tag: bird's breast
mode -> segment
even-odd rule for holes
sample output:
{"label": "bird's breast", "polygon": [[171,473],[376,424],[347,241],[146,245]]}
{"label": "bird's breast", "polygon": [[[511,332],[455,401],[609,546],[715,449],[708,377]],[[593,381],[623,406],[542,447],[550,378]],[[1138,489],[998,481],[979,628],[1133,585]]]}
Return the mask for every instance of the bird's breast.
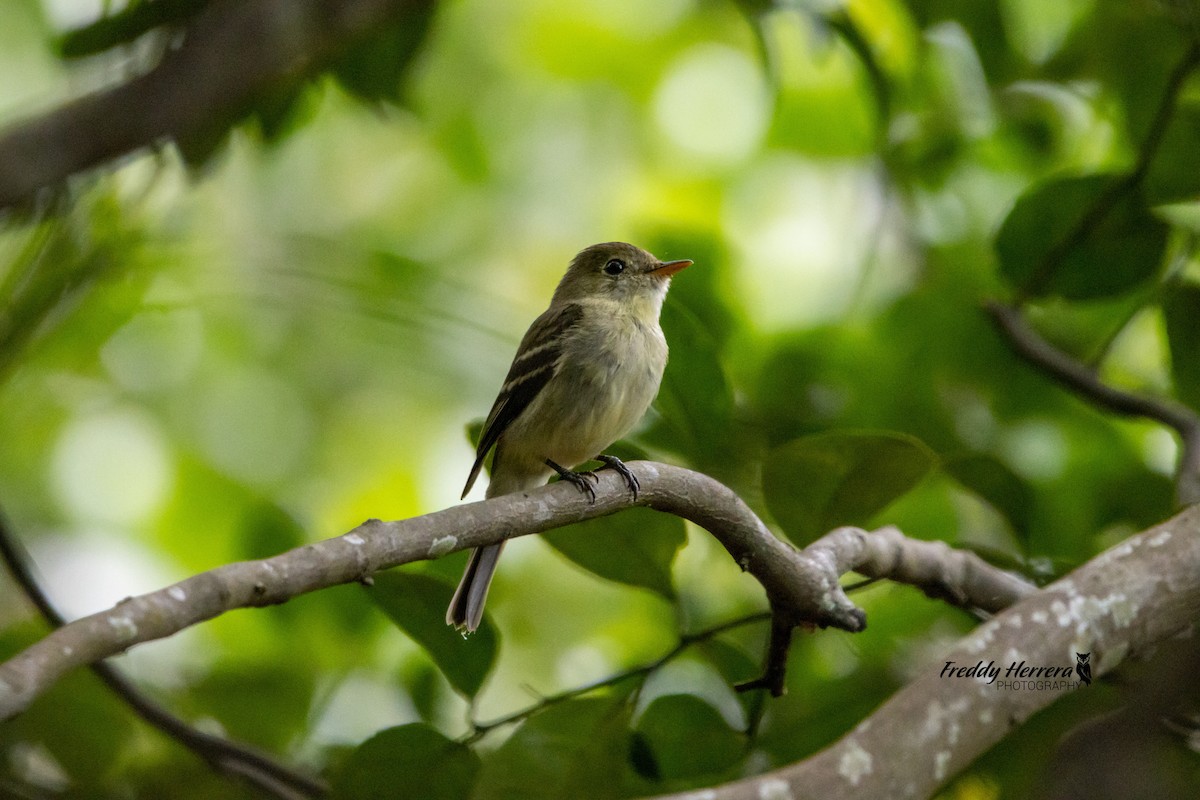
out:
{"label": "bird's breast", "polygon": [[535,402],[545,408],[521,416],[528,419],[553,420],[541,430],[517,438],[536,445],[542,457],[570,467],[591,459],[631,430],[645,413],[658,391],[667,359],[667,346],[660,327],[630,318],[619,320],[584,320],[564,351],[555,375]]}

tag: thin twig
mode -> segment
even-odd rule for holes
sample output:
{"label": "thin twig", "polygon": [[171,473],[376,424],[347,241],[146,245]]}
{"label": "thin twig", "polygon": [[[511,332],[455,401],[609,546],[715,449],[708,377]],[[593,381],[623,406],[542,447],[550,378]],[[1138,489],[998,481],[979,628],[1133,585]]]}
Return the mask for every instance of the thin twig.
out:
{"label": "thin twig", "polygon": [[766,665],[763,672],[759,677],[740,683],[735,687],[738,692],[747,692],[760,689],[766,689],[775,697],[782,696],[785,692],[786,667],[794,630],[797,625],[782,614],[773,613],[767,650]]}
{"label": "thin twig", "polygon": [[856,592],[866,588],[878,582],[881,578],[866,578],[855,582],[843,585],[844,591],[848,594]]}
{"label": "thin twig", "polygon": [[653,660],[598,680],[554,694],[543,696],[534,704],[486,722],[471,721],[472,731],[461,740],[465,744],[472,743],[499,727],[519,722],[549,707],[597,690],[618,685],[630,679],[648,676],[678,657],[693,645],[709,640],[730,630],[772,619],[771,611],[762,611],[732,620],[689,634],[681,635],[677,643],[663,655]]}
{"label": "thin twig", "polygon": [[[266,793],[281,800],[324,797],[329,789],[322,781],[281,764],[257,749],[197,730],[176,716],[144,693],[113,665],[102,661],[90,665],[90,669],[122,701],[147,723],[194,752],[216,769],[237,775]],[[0,556],[17,583],[50,626],[60,628],[68,623],[51,602],[34,575],[30,558],[16,538],[4,514],[0,510]]]}
{"label": "thin twig", "polygon": [[1116,388],[1102,381],[1094,371],[1045,340],[1026,322],[1018,309],[993,301],[985,304],[985,308],[1016,353],[1060,384],[1094,405],[1121,415],[1140,417],[1157,421],[1175,430],[1179,436],[1182,444],[1176,478],[1176,490],[1179,501],[1184,504],[1200,501],[1200,415],[1188,407],[1166,398],[1152,397]]}

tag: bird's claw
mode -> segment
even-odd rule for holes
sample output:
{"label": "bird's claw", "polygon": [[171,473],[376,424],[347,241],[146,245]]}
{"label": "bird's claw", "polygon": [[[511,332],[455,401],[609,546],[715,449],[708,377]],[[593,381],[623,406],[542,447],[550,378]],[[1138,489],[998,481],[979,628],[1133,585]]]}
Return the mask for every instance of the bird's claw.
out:
{"label": "bird's claw", "polygon": [[640,488],[640,482],[636,475],[617,457],[604,454],[597,456],[596,460],[603,462],[604,466],[600,469],[611,469],[617,472],[624,480],[628,488],[636,501]]}
{"label": "bird's claw", "polygon": [[[571,483],[589,498],[589,503],[594,503],[596,499],[594,484],[599,484],[600,478],[596,473],[600,470],[576,472],[567,469],[548,459],[544,462],[558,473],[561,479]],[[605,465],[598,469],[611,469],[617,472],[623,479],[636,501],[640,488],[640,482],[636,475],[618,457],[601,454],[595,458]]]}
{"label": "bird's claw", "polygon": [[588,477],[596,478],[594,475],[590,476],[584,474],[567,471],[561,477],[571,483],[589,498],[589,503],[594,503],[596,498],[595,490],[594,490],[592,482],[588,481]]}
{"label": "bird's claw", "polygon": [[592,483],[587,479],[590,477],[598,482],[598,478],[594,474],[584,473],[577,473],[563,467],[548,459],[544,462],[550,467],[557,472],[561,479],[571,483],[582,493],[588,497],[590,503],[594,503],[596,499],[595,491]]}

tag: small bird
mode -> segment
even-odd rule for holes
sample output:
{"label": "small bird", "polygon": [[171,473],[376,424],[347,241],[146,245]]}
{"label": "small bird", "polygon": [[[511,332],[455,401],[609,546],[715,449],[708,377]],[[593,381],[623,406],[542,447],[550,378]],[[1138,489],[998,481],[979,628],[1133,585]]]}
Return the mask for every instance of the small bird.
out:
{"label": "small bird", "polygon": [[[572,468],[593,458],[621,474],[635,498],[639,487],[637,478],[619,459],[601,453],[639,421],[658,392],[669,350],[658,319],[672,276],[694,262],[685,259],[664,262],[636,246],[620,241],[590,245],[573,259],[555,291],[547,310],[534,321],[521,341],[503,385],[485,421],[463,494],[464,499],[477,479],[489,450],[495,449],[487,498],[495,497],[540,486],[555,472],[595,500],[588,473],[573,473]],[[470,632],[479,626],[487,593],[504,542],[475,549],[448,610],[446,623]]]}

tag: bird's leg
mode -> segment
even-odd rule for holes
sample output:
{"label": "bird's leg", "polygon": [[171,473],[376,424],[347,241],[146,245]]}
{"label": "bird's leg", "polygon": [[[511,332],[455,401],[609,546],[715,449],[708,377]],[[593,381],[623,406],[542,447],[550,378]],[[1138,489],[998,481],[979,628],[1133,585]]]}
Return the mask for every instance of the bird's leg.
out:
{"label": "bird's leg", "polygon": [[595,478],[595,476],[589,473],[577,473],[565,468],[549,459],[545,459],[545,464],[555,471],[562,479],[571,483],[583,493],[589,497],[589,502],[595,503],[595,491],[588,477]]}
{"label": "bird's leg", "polygon": [[640,482],[636,475],[618,458],[614,456],[601,454],[596,456],[596,460],[603,462],[604,466],[599,469],[611,469],[617,472],[624,480],[636,501],[640,488]]}

